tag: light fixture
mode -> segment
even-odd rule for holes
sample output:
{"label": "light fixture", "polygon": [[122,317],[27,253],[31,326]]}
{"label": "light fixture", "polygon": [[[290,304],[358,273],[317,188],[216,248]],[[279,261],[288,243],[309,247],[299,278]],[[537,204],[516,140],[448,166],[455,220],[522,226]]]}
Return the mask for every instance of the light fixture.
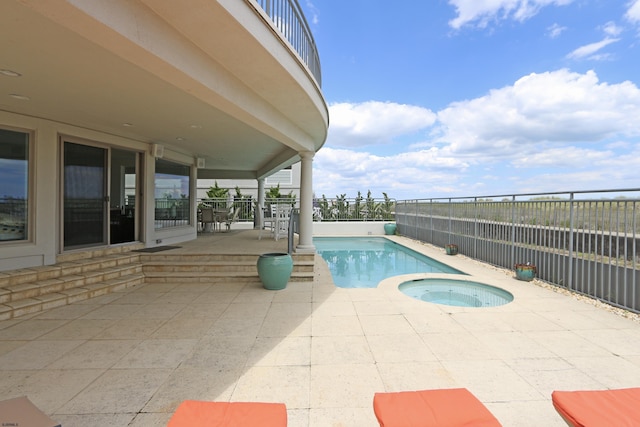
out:
{"label": "light fixture", "polygon": [[30,97],[24,95],[16,94],[9,94],[9,96],[15,99],[27,101],[30,100]]}
{"label": "light fixture", "polygon": [[183,137],[176,137],[176,140],[179,141],[183,141],[186,139]]}
{"label": "light fixture", "polygon": [[131,127],[135,126],[131,123],[125,122],[127,123],[123,123],[122,126],[125,127]]}
{"label": "light fixture", "polygon": [[10,77],[20,77],[21,75],[21,74],[12,70],[6,69],[0,69],[0,74]]}

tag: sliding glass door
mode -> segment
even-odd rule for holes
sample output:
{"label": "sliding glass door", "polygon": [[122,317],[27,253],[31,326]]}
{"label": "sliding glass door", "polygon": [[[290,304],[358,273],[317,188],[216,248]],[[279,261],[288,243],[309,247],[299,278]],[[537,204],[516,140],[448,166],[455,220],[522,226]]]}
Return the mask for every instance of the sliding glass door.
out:
{"label": "sliding glass door", "polygon": [[132,151],[88,145],[65,141],[63,151],[63,242],[64,250],[136,241],[138,237],[136,232],[138,219],[137,208],[138,190],[138,173],[139,155]]}
{"label": "sliding glass door", "polygon": [[109,205],[110,243],[113,244],[130,242],[137,240],[136,231],[136,216],[138,177],[137,171],[138,157],[137,153],[130,151],[118,149],[110,149],[110,170],[109,189],[110,187]]}
{"label": "sliding glass door", "polygon": [[64,249],[71,249],[80,247],[106,244],[107,219],[106,210],[108,200],[106,190],[106,180],[107,150],[103,148],[66,142],[64,142],[64,202]]}

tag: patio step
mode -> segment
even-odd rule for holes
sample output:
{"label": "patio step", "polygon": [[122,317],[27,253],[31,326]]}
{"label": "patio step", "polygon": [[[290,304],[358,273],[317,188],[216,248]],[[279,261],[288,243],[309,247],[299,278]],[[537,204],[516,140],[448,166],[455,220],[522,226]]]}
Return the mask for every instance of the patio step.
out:
{"label": "patio step", "polygon": [[[241,281],[259,282],[256,265],[259,255],[207,254],[146,254],[141,256],[146,283],[183,282],[213,283]],[[312,281],[314,276],[314,254],[293,254],[294,266],[290,281],[295,282],[303,282]]]}
{"label": "patio step", "polygon": [[[58,257],[58,261],[55,265],[21,269],[0,273],[0,320],[5,320],[100,296],[145,283],[190,282],[226,283],[235,281],[252,282],[259,282],[256,266],[258,255],[166,254],[150,254],[131,251],[138,248],[134,245],[129,247],[65,254]],[[295,282],[312,281],[314,276],[314,254],[293,254],[294,268],[290,281]]]}
{"label": "patio step", "polygon": [[144,277],[138,253],[118,248],[110,250],[89,251],[62,255],[58,259],[58,263],[54,265],[21,269],[0,273],[0,320],[5,320],[92,298],[144,283]]}

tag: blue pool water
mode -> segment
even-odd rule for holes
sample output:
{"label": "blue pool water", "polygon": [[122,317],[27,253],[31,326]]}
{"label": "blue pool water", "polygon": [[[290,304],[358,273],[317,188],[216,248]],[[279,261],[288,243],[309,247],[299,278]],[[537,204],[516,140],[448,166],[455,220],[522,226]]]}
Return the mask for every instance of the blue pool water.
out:
{"label": "blue pool water", "polygon": [[422,279],[405,282],[399,285],[398,289],[405,294],[415,299],[443,305],[466,307],[493,307],[503,305],[513,301],[514,297],[510,292],[496,287],[476,282],[463,280],[433,278],[431,279]]}
{"label": "blue pool water", "polygon": [[394,276],[405,274],[430,272],[435,273],[443,273],[464,274],[464,273],[403,246],[382,237],[315,237],[313,241],[317,251],[327,263],[331,272],[334,283],[339,287],[350,288],[375,288],[381,280]]}

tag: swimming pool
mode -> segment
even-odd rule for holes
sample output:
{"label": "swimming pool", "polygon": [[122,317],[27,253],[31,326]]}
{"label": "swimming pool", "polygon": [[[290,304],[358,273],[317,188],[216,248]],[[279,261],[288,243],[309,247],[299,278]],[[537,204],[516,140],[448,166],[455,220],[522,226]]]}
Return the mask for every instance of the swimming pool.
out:
{"label": "swimming pool", "polygon": [[393,276],[416,273],[440,273],[465,274],[462,272],[383,237],[315,237],[313,241],[317,251],[327,263],[331,272],[334,283],[339,287],[348,288],[375,288],[380,281]]}
{"label": "swimming pool", "polygon": [[400,284],[398,289],[406,295],[418,300],[444,305],[464,307],[494,307],[510,303],[514,298],[511,293],[505,290],[489,285],[472,281],[452,279],[435,278],[408,281]]}

